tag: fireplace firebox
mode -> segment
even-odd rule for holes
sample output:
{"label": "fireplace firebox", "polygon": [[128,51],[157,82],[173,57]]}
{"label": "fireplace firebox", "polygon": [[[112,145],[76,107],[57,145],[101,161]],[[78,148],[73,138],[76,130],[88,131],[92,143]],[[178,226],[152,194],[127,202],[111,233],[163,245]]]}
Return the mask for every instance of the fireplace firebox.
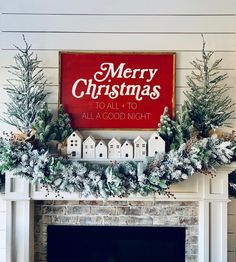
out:
{"label": "fireplace firebox", "polygon": [[80,262],[141,262],[147,261],[160,262],[164,261],[167,262],[185,262],[185,227],[161,227],[127,226],[77,226],[48,225],[47,260],[49,262],[71,261]]}

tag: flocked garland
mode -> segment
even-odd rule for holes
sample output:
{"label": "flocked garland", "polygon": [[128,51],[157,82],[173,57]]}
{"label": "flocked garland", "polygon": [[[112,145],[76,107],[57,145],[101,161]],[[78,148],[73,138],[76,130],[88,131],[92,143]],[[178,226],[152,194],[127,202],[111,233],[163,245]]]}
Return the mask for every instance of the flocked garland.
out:
{"label": "flocked garland", "polygon": [[131,194],[136,194],[147,195],[151,193],[155,193],[171,195],[168,190],[170,185],[180,181],[185,180],[190,176],[197,172],[203,172],[207,174],[212,170],[219,166],[230,163],[234,154],[233,149],[233,143],[230,141],[222,141],[219,139],[210,137],[199,140],[195,139],[186,143],[182,144],[178,150],[172,150],[168,153],[148,159],[142,163],[131,161],[117,163],[103,164],[91,164],[75,161],[71,161],[61,157],[55,157],[51,155],[45,149],[34,149],[30,143],[20,143],[17,141],[10,141],[0,138],[0,172],[10,171],[14,175],[24,177],[34,183],[40,183],[49,190],[57,192],[63,191],[68,192],[77,192],[84,196],[92,196],[105,198],[113,196],[126,197]]}

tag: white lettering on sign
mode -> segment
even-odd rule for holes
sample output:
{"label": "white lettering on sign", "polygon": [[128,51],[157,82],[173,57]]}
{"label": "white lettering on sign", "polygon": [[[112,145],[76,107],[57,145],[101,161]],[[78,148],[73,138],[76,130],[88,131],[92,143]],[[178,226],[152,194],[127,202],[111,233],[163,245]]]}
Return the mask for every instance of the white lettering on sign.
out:
{"label": "white lettering on sign", "polygon": [[[133,69],[126,67],[126,63],[121,63],[115,68],[113,63],[104,62],[100,65],[100,70],[94,73],[93,79],[86,79],[80,78],[75,81],[72,87],[72,94],[75,98],[79,99],[86,95],[91,96],[92,99],[98,99],[100,95],[108,96],[111,99],[115,99],[119,96],[134,96],[135,100],[140,101],[146,96],[153,100],[158,99],[160,96],[161,85],[152,85],[148,84],[153,80],[159,69],[145,68],[141,69],[137,68]],[[120,84],[110,84],[113,78],[129,79],[143,79],[148,83],[144,85],[136,84],[127,84],[124,82]],[[104,82],[104,80],[106,84],[96,84],[99,83]]]}
{"label": "white lettering on sign", "polygon": [[101,72],[100,70],[94,74],[94,78],[97,82],[101,82],[112,78],[134,78],[132,79],[138,78],[142,79],[147,78],[146,81],[148,82],[152,81],[153,77],[154,77],[158,70],[159,69],[138,69],[124,68],[126,64],[127,63],[122,63],[118,66],[116,70],[115,71],[114,64],[112,63],[102,63],[100,67]]}

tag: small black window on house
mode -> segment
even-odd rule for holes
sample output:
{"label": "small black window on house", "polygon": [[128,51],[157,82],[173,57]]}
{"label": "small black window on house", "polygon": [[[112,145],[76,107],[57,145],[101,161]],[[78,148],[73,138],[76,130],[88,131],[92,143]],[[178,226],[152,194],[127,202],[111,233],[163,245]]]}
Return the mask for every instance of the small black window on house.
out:
{"label": "small black window on house", "polygon": [[103,154],[101,153],[100,152],[99,157],[103,157]]}
{"label": "small black window on house", "polygon": [[128,153],[127,154],[126,152],[125,157],[128,157]]}
{"label": "small black window on house", "polygon": [[72,157],[75,157],[76,155],[76,151],[72,151]]}

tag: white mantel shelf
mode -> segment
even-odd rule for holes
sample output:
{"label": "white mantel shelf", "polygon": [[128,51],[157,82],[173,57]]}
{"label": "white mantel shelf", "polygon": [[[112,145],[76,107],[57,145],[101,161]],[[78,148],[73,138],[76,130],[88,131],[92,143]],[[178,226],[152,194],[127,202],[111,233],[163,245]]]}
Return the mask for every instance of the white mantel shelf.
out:
{"label": "white mantel shelf", "polygon": [[[199,262],[227,262],[227,203],[229,202],[228,193],[228,175],[232,170],[236,169],[236,163],[231,164],[217,169],[216,175],[213,179],[210,175],[196,174],[187,180],[171,186],[170,191],[175,194],[175,198],[169,198],[166,196],[161,196],[157,194],[144,197],[139,195],[133,195],[126,198],[108,198],[109,201],[115,200],[134,201],[197,201],[199,204],[199,235],[198,252]],[[60,197],[56,197],[56,194],[52,192],[46,197],[46,191],[38,186],[32,185],[24,179],[12,176],[10,173],[6,177],[7,222],[7,262],[33,262],[34,230],[34,200],[99,200],[93,197],[85,198],[80,197],[77,193],[62,193]]]}

